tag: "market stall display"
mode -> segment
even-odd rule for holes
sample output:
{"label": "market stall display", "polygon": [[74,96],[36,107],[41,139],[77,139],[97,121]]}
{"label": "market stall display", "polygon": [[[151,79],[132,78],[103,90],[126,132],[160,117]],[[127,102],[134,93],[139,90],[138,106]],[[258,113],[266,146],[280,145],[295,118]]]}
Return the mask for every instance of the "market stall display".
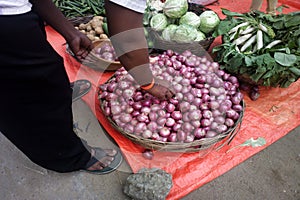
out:
{"label": "market stall display", "polygon": [[[244,112],[243,123],[239,132],[231,143],[220,150],[211,152],[208,157],[200,158],[198,152],[182,154],[176,154],[165,152],[156,151],[152,160],[145,159],[141,154],[144,149],[133,143],[113,128],[110,122],[102,112],[98,103],[97,95],[98,86],[103,84],[110,79],[113,73],[109,72],[104,73],[83,67],[80,63],[76,62],[65,53],[65,48],[61,45],[65,42],[55,31],[48,27],[47,31],[49,39],[56,49],[66,60],[66,68],[71,81],[80,78],[87,78],[92,81],[93,85],[92,91],[83,98],[84,102],[89,106],[103,126],[117,143],[120,147],[133,171],[135,172],[144,167],[157,167],[165,170],[169,173],[173,175],[173,187],[166,199],[179,199],[201,186],[223,174],[242,162],[275,142],[299,125],[299,84],[299,80],[290,85],[288,88],[270,88],[270,90],[261,90],[261,97],[255,101],[251,101],[248,96],[244,95],[247,106]],[[215,10],[222,17],[221,7],[242,12],[247,12],[247,2],[221,0],[219,5],[214,5],[209,8]],[[251,138],[265,138],[266,144],[257,148],[243,146],[239,148],[233,148],[239,146]],[[288,12],[300,9],[295,6],[285,11]],[[220,40],[215,39],[213,46],[220,44]],[[175,163],[172,159],[174,155],[178,158]],[[294,0],[293,5],[298,4]]]}

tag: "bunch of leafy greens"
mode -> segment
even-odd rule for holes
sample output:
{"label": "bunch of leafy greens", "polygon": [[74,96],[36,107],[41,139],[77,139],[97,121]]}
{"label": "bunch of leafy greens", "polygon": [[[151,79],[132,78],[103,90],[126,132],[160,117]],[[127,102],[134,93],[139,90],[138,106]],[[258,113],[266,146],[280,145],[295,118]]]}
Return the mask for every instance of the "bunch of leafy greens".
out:
{"label": "bunch of leafy greens", "polygon": [[[237,75],[241,75],[248,78],[259,85],[275,87],[287,87],[294,82],[300,77],[300,11],[284,14],[272,15],[257,11],[241,14],[243,13],[232,12],[226,9],[222,9],[223,14],[227,17],[223,20],[222,20],[213,34],[213,37],[222,36],[223,43],[220,45],[213,48],[213,52],[216,56],[215,59],[220,63],[222,68],[230,73]],[[281,40],[280,44],[274,46],[270,48],[262,48],[254,52],[240,52],[237,50],[234,42],[230,42],[230,34],[229,33],[231,29],[244,22],[256,25],[260,23],[266,27],[268,31],[263,33],[263,45],[265,46],[275,40]],[[281,12],[282,7],[276,9]]]}

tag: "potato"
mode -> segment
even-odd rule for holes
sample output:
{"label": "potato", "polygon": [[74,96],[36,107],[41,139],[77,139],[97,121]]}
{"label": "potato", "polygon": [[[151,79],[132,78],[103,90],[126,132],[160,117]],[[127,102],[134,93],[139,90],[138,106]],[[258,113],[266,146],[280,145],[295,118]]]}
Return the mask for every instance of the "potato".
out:
{"label": "potato", "polygon": [[92,28],[95,29],[98,27],[102,27],[103,22],[99,20],[92,20],[91,23]]}
{"label": "potato", "polygon": [[101,34],[105,33],[104,32],[102,27],[96,27],[95,29],[95,33],[100,35]]}
{"label": "potato", "polygon": [[100,34],[100,39],[107,39],[109,37],[105,34]]}
{"label": "potato", "polygon": [[86,31],[91,31],[92,29],[92,27],[89,23],[86,27]]}
{"label": "potato", "polygon": [[82,30],[86,29],[86,24],[82,23],[80,24],[79,25],[79,29]]}
{"label": "potato", "polygon": [[92,18],[100,21],[103,21],[104,17],[102,16],[95,16]]}
{"label": "potato", "polygon": [[95,36],[91,34],[87,34],[87,36],[90,40],[94,41],[95,40]]}

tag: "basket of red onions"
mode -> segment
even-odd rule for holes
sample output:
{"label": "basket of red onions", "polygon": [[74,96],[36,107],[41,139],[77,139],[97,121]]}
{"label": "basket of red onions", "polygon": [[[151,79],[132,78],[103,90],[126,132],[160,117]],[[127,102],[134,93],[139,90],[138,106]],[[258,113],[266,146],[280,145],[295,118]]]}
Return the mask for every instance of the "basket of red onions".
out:
{"label": "basket of red onions", "polygon": [[239,90],[239,86],[238,79],[220,69],[218,63],[211,61],[206,57],[199,57],[191,53],[191,51],[186,51],[181,54],[168,50],[163,53],[151,58],[150,67],[155,77],[166,80],[170,82],[175,92],[175,96],[167,100],[160,100],[148,93],[140,89],[132,77],[124,68],[120,68],[105,84],[99,86],[99,99],[102,111],[107,116],[113,127],[130,140],[142,146],[147,149],[158,150],[184,152],[193,152],[203,150],[212,147],[222,147],[226,142],[230,142],[237,133],[241,124],[245,107],[242,93]]}

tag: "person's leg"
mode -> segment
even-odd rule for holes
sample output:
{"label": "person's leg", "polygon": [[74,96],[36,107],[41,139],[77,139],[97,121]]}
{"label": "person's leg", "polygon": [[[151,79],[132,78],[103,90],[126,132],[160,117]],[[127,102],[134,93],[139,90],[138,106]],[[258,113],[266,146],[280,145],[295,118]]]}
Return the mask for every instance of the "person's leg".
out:
{"label": "person's leg", "polygon": [[[45,35],[44,31],[38,18],[34,13],[27,13],[27,14],[12,16],[0,16],[0,25],[7,27],[0,32],[0,82],[2,94],[0,100],[0,131],[30,159],[37,164],[48,169],[60,172],[68,172],[86,168],[86,165],[91,158],[91,153],[73,131],[72,100],[72,92],[67,74],[64,67],[62,58],[57,54],[47,41]],[[104,159],[104,166],[111,162]],[[113,156],[107,155],[109,159]],[[104,167],[98,167],[99,170]]]}
{"label": "person's leg", "polygon": [[266,8],[267,13],[275,15],[276,13],[276,9],[278,1],[279,0],[267,0],[267,10]]}
{"label": "person's leg", "polygon": [[262,5],[263,0],[252,0],[250,8],[251,11],[258,10],[260,10]]}

